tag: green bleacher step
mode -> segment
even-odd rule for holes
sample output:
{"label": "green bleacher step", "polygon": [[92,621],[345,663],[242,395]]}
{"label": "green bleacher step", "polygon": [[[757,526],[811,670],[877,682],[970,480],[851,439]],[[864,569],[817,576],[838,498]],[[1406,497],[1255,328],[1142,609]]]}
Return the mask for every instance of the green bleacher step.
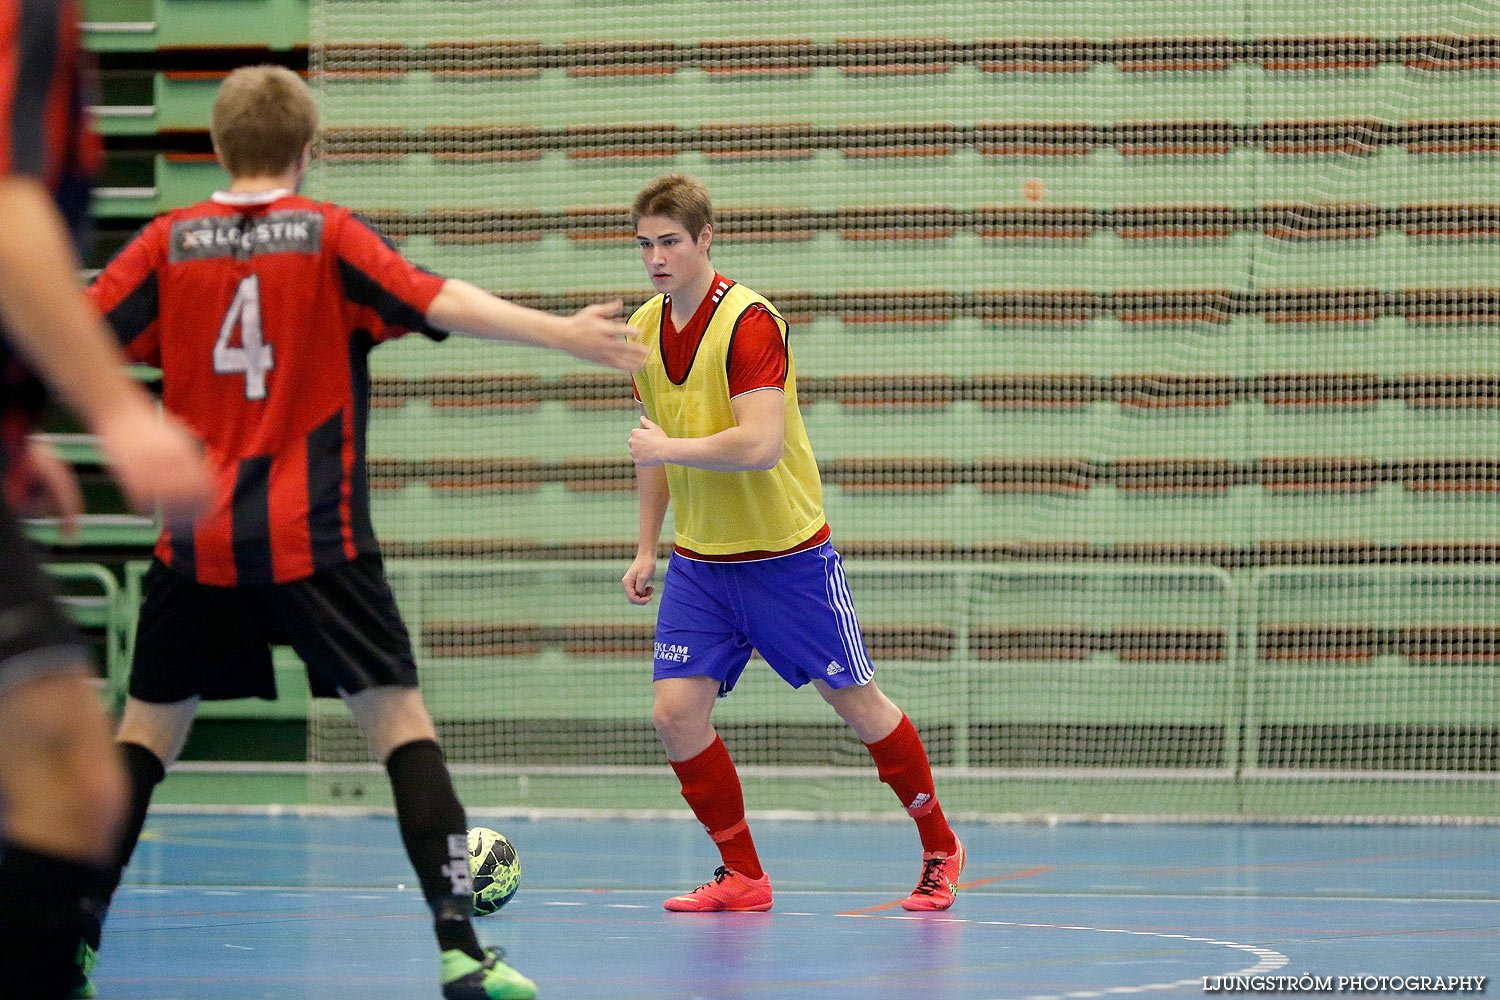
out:
{"label": "green bleacher step", "polygon": [[95,51],[151,51],[162,47],[257,46],[285,49],[308,43],[309,7],[307,0],[85,0],[84,11],[84,46]]}
{"label": "green bleacher step", "polygon": [[[85,514],[79,518],[80,546],[138,547],[147,552],[154,544],[160,531],[159,522],[153,517],[131,514]],[[67,546],[62,542],[60,524],[56,518],[31,518],[25,520],[24,525],[27,537],[37,544],[56,550],[66,550]]]}
{"label": "green bleacher step", "polygon": [[185,206],[205,199],[215,191],[228,186],[228,176],[216,162],[200,157],[179,157],[174,154],[157,154],[152,161],[152,184],[128,187],[106,186],[96,188],[94,195],[94,210],[97,216],[104,218],[147,218],[177,207]]}
{"label": "green bleacher step", "polygon": [[218,75],[176,74],[158,72],[152,75],[151,86],[152,99],[150,104],[101,104],[94,108],[96,128],[101,135],[151,136],[163,132],[203,131],[208,128],[213,104],[222,78]]}
{"label": "green bleacher step", "polygon": [[[664,75],[572,76],[557,69],[520,77],[476,74],[457,84],[450,74],[417,69],[388,75],[345,74],[332,78],[324,93],[328,117],[346,128],[390,125],[390,108],[402,108],[407,127],[495,120],[497,107],[515,107],[506,123],[541,128],[669,123],[758,124],[781,122],[821,126],[925,122],[922,109],[941,107],[947,124],[1024,122],[1113,124],[1122,122],[1207,120],[1249,124],[1259,122],[1362,119],[1400,92],[1410,119],[1462,120],[1495,101],[1497,82],[1487,74],[1435,75],[1389,62],[1362,71],[1301,74],[1277,72],[1242,62],[1214,72],[1146,75],[1100,64],[1078,73],[988,73],[973,65],[955,66],[945,73],[850,76],[834,66],[801,73],[730,78],[689,67]],[[649,94],[650,113],[644,120],[640,109]]]}
{"label": "green bleacher step", "polygon": [[[764,160],[709,156],[692,150],[661,158],[572,159],[557,150],[534,160],[435,162],[429,154],[411,154],[388,161],[315,163],[309,178],[308,193],[365,209],[465,208],[483,204],[546,211],[628,205],[645,180],[676,169],[698,176],[710,187],[719,206],[747,208],[759,205],[829,209],[858,204],[944,205],[959,208],[987,206],[1071,206],[1105,208],[1117,205],[1218,204],[1247,208],[1270,196],[1279,203],[1320,202],[1385,205],[1493,202],[1496,194],[1483,158],[1411,154],[1390,146],[1361,157],[1278,156],[1259,149],[1238,149],[1218,156],[1126,156],[1108,149],[1064,157],[986,156],[969,149],[926,160],[917,171],[906,158],[848,159],[835,150],[819,151],[808,157],[775,161],[774,170]],[[1041,199],[1033,200],[1037,180],[1044,185]]]}
{"label": "green bleacher step", "polygon": [[[1367,8],[1280,2],[1257,5],[1247,12],[1237,8],[1178,2],[1072,7],[1013,0],[989,0],[983,8],[988,18],[982,37],[1112,40],[1160,36],[1200,36],[1228,38],[1316,35],[1346,36],[1367,34],[1371,15]],[[862,25],[866,36],[969,38],[976,36],[975,12],[968,6],[893,5],[883,0],[814,0],[798,9],[796,36],[827,43],[846,36],[848,23]],[[412,44],[451,40],[452,25],[470,23],[473,7],[464,0],[434,0],[415,9],[387,0],[345,0],[332,7],[328,32],[338,38],[370,38],[369,24],[381,24],[379,36]],[[715,0],[680,0],[672,6],[673,23],[698,30],[684,33],[682,38],[777,38],[768,25],[765,10],[754,5],[725,5]],[[1434,24],[1459,18],[1477,34],[1500,33],[1500,14],[1466,3],[1459,15],[1411,5],[1381,7],[1381,27],[1393,36],[1430,33]],[[575,36],[572,12],[544,0],[515,0],[506,6],[505,37],[536,38],[553,44]],[[640,39],[639,8],[625,4],[598,6],[588,39]]]}

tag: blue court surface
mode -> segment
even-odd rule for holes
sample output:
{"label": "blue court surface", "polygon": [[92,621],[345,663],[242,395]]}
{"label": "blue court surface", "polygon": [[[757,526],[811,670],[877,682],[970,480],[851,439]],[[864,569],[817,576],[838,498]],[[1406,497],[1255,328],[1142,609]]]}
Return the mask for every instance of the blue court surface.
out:
{"label": "blue court surface", "polygon": [[[482,939],[504,946],[512,963],[538,981],[542,998],[633,1000],[744,998],[998,1000],[1005,998],[1210,995],[1252,982],[1362,981],[1362,992],[1396,992],[1364,977],[1400,977],[1402,995],[1473,995],[1449,988],[1421,992],[1421,977],[1486,976],[1485,994],[1500,991],[1500,828],[1415,826],[958,825],[971,857],[957,905],[946,913],[910,915],[897,906],[920,872],[919,847],[910,824],[761,821],[751,825],[775,888],[775,910],[760,914],[671,914],[660,901],[707,879],[718,860],[698,824],[685,820],[498,819],[478,816],[471,821],[503,830],[516,844],[524,866],[521,892],[498,915],[478,920]],[[102,1000],[438,997],[430,923],[389,817],[153,814],[108,924],[97,980]]]}

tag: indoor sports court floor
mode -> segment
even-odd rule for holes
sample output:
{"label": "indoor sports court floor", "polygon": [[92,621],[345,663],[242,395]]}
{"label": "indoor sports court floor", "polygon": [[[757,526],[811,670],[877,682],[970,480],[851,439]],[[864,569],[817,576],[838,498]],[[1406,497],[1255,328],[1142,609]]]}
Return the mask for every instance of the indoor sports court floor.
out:
{"label": "indoor sports court floor", "polygon": [[[971,858],[957,906],[945,914],[909,915],[898,906],[920,869],[914,831],[905,823],[758,822],[753,829],[775,886],[776,907],[765,914],[669,915],[660,900],[706,879],[717,860],[694,822],[477,818],[472,822],[499,828],[515,842],[524,864],[521,892],[499,915],[479,920],[482,937],[507,949],[512,962],[539,982],[542,997],[556,1000],[738,998],[998,1000],[1002,998],[1205,995],[1205,977],[1248,976],[1500,976],[1500,828],[1420,826],[959,825]],[[417,998],[438,996],[429,924],[389,818],[154,813],[111,917],[97,978],[101,1000]]]}

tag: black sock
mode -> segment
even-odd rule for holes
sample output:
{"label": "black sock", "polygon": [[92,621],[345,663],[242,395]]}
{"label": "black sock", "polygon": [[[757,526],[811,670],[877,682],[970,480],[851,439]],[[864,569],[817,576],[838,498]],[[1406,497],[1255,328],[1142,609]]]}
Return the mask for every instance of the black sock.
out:
{"label": "black sock", "polygon": [[106,901],[111,899],[125,868],[128,864],[141,834],[155,788],[165,777],[165,766],[151,750],[131,742],[119,743],[119,750],[128,775],[130,798],[129,807],[117,841],[116,863],[113,882],[108,886]]}
{"label": "black sock", "polygon": [[118,743],[118,749],[128,777],[129,807],[118,836],[116,853],[112,865],[99,871],[99,876],[89,888],[89,894],[96,903],[86,923],[84,938],[96,951],[100,946],[104,917],[140,837],[155,787],[164,779],[165,769],[160,759],[149,749],[131,742]]}
{"label": "black sock", "polygon": [[76,959],[86,924],[86,895],[100,876],[98,867],[30,849],[7,841],[0,841],[0,968],[5,971],[0,996],[44,1000],[68,996],[76,984]]}
{"label": "black sock", "polygon": [[469,876],[465,814],[455,792],[438,744],[432,740],[418,740],[398,746],[388,757],[385,765],[390,777],[401,836],[427,902],[434,915],[436,936],[441,950],[457,948],[482,961],[483,953],[472,926],[472,884]]}

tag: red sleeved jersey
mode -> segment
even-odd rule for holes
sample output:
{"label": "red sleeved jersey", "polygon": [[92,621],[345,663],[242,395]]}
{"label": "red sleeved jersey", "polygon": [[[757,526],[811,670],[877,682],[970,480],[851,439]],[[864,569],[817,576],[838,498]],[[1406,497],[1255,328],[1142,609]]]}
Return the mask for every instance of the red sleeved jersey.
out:
{"label": "red sleeved jersey", "polygon": [[130,359],[162,368],[165,406],[204,439],[215,483],[211,508],[191,525],[167,525],[155,553],[166,564],[209,585],[252,586],[292,581],[378,550],[370,518],[365,446],[369,384],[367,356],[373,345],[416,329],[438,340],[445,335],[426,326],[424,315],[444,280],[409,263],[367,223],[346,209],[281,191],[250,195],[219,193],[211,200],[166,214],[149,223],[97,278],[89,291],[118,334]]}
{"label": "red sleeved jersey", "polygon": [[[727,362],[730,398],[762,388],[784,389],[787,370],[787,347],[780,328],[764,308],[756,304],[749,309],[736,329]],[[720,297],[732,282],[715,272],[711,294],[706,296],[687,324],[679,331],[672,322],[669,296],[664,304],[661,341],[664,363],[669,376],[678,382],[686,378]],[[638,387],[634,395],[638,404],[640,400]]]}

